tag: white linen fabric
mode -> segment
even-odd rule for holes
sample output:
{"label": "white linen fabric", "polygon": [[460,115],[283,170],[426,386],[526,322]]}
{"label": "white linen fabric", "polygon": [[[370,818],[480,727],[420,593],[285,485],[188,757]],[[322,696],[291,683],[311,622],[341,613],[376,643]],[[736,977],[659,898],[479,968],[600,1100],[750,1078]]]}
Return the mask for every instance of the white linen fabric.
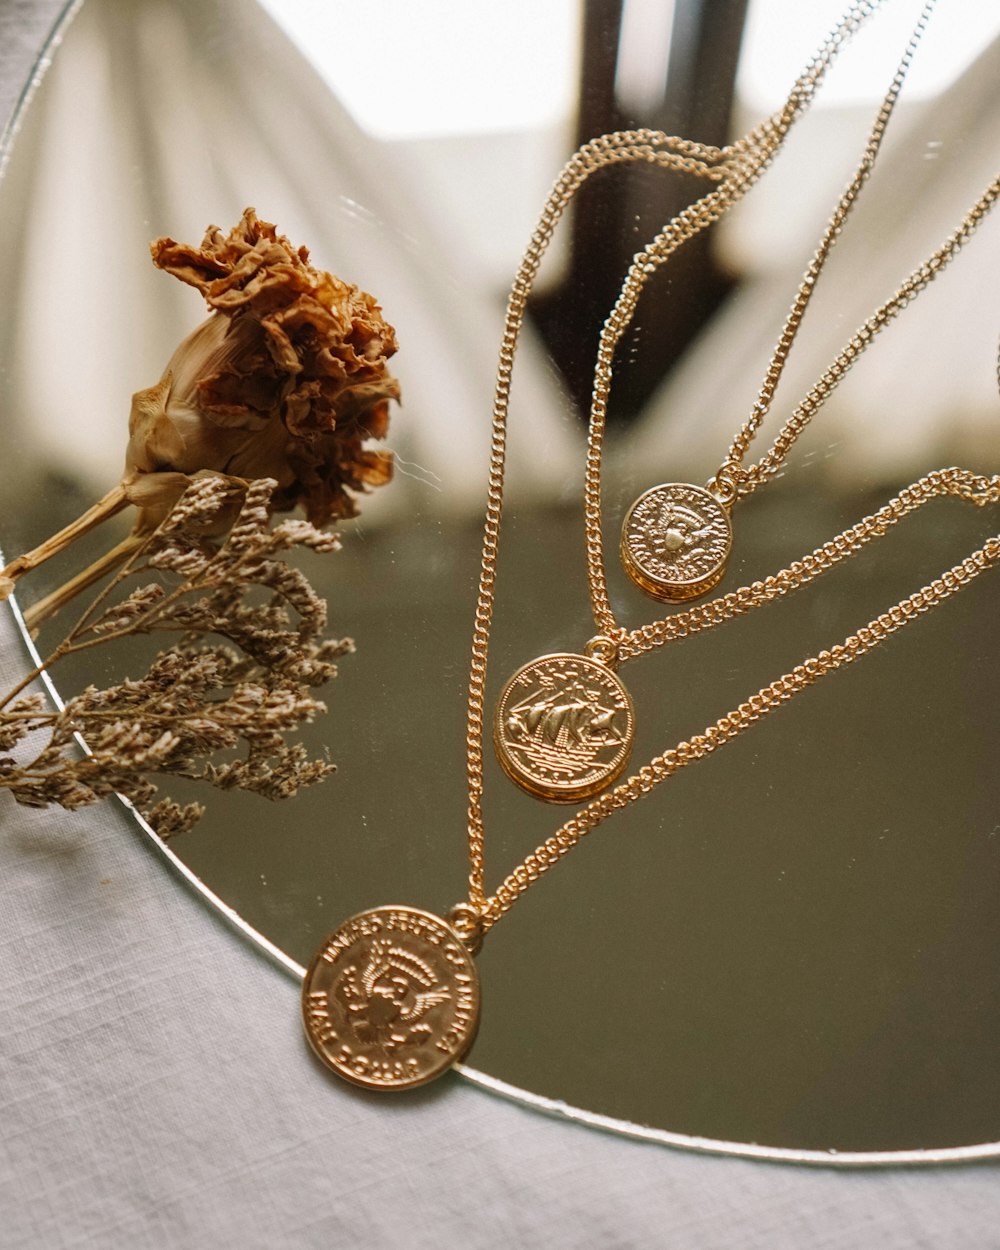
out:
{"label": "white linen fabric", "polygon": [[[538,1115],[450,1077],[434,1087],[390,1102],[332,1082],[312,1059],[300,1035],[296,986],[192,897],[113,803],[73,814],[21,810],[0,793],[0,1250],[61,1248],[290,1247],[532,1247],[621,1248],[879,1250],[982,1250],[1000,1245],[1000,1181],[996,1165],[846,1173],[696,1156],[605,1135]],[[0,115],[8,114],[59,5],[50,0],[0,0]],[[25,669],[26,658],[8,610],[0,607],[0,688],[7,689]]]}

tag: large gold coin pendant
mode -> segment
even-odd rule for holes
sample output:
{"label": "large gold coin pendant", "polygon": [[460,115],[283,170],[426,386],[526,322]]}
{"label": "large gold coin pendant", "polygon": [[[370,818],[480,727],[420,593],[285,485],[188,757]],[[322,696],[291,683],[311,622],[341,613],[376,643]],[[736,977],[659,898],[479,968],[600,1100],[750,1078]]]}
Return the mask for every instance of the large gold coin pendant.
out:
{"label": "large gold coin pendant", "polygon": [[727,508],[708,490],[691,484],[668,483],[657,486],[643,493],[631,507],[624,521],[620,548],[623,565],[634,582],[650,595],[662,600],[680,603],[709,591],[723,576],[732,545],[732,525]]}
{"label": "large gold coin pendant", "polygon": [[302,1006],[307,1038],[320,1059],[337,1074],[356,1085],[375,1090],[400,1090],[419,1086],[439,1076],[466,1053],[474,1040],[479,1018],[480,1000],[478,975],[470,951],[449,924],[433,914],[406,906],[385,906],[357,914],[340,925],[320,947],[304,976]]}
{"label": "large gold coin pendant", "polygon": [[538,658],[517,671],[503,688],[494,717],[494,741],[498,759],[510,778],[533,795],[550,801],[572,803],[597,794],[620,775],[629,759],[634,733],[634,712],[631,698],[621,681],[607,665],[586,655],[554,654]]}

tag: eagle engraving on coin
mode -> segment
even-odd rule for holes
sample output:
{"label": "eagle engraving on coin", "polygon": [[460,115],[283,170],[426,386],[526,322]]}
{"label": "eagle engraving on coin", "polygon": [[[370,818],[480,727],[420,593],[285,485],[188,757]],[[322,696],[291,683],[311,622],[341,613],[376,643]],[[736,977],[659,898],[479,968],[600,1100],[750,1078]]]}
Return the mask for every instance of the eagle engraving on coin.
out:
{"label": "eagle engraving on coin", "polygon": [[641,587],[658,598],[683,599],[702,593],[716,583],[722,575],[731,549],[732,529],[728,511],[709,491],[695,485],[670,483],[655,487],[643,494],[633,505],[626,517],[622,532],[621,553],[626,570]]}
{"label": "eagle engraving on coin", "polygon": [[411,1045],[423,1044],[432,1034],[432,1030],[423,1018],[429,1011],[450,998],[450,993],[435,976],[429,965],[415,955],[385,940],[375,940],[365,960],[346,969],[336,991],[343,1002],[354,1034],[360,1041],[381,1046],[387,1053]]}
{"label": "eagle engraving on coin", "polygon": [[345,1079],[371,1089],[403,1089],[418,1086],[441,1074],[465,1054],[474,1039],[479,1017],[479,981],[469,949],[443,919],[415,908],[402,906],[371,909],[347,920],[327,938],[311,962],[303,981],[302,1006],[307,1039],[323,1062]]}
{"label": "eagle engraving on coin", "polygon": [[516,672],[502,691],[494,719],[494,740],[498,758],[510,777],[533,795],[555,801],[572,802],[598,792],[620,774],[630,755],[635,718],[630,697],[617,676],[605,665],[586,656],[559,654],[541,657]]}

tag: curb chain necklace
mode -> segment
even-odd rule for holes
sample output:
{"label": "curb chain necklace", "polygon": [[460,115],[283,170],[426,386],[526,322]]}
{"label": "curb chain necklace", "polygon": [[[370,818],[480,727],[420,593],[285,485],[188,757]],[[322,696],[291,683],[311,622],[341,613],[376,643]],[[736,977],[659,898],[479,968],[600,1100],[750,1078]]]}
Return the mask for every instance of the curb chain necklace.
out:
{"label": "curb chain necklace", "polygon": [[[468,853],[470,868],[468,898],[442,918],[410,906],[380,906],[346,920],[322,944],[307,969],[302,988],[302,1010],[307,1039],[326,1066],[351,1083],[373,1090],[402,1090],[428,1083],[465,1056],[475,1038],[481,1000],[474,958],[484,936],[529,888],[571,851],[582,838],[618,810],[630,806],[687,765],[714,752],[825,675],[853,663],[920,616],[934,608],[1000,562],[999,533],[968,556],[837,644],[803,661],[699,732],[658,756],[576,813],[511,871],[491,896],[486,895],[482,827],[469,826]],[[776,577],[759,581],[698,607],[672,636],[719,623],[801,585],[850,557],[927,501],[944,494],[980,507],[1000,504],[1000,476],[985,477],[958,467],[928,473],[878,510],[789,567],[783,588]],[[481,738],[476,775],[481,788]],[[476,736],[470,716],[470,741]]]}
{"label": "curb chain necklace", "polygon": [[[599,345],[589,430],[585,485],[588,587],[597,632],[581,654],[559,653],[541,656],[518,669],[503,688],[493,717],[493,742],[497,757],[507,775],[529,793],[546,801],[572,803],[591,797],[613,782],[626,768],[634,738],[635,714],[630,695],[616,672],[625,631],[616,622],[608,598],[604,568],[600,513],[602,440],[614,349],[630,322],[646,279],[683,244],[713,221],[747,190],[776,152],[794,118],[793,103],[806,80],[814,91],[820,55],[795,85],[782,116],[752,133],[755,146],[729,149],[729,167],[721,185],[674,218],[648,247],[635,257],[615,306],[605,324]],[[654,541],[672,565],[701,566],[693,581],[700,591],[719,578],[732,541],[728,507],[717,495],[697,486],[676,484],[642,496],[625,528],[648,558]],[[924,10],[878,112],[861,164],[838,205],[802,286],[781,340],[787,353],[824,260],[873,163],[933,0]],[[580,165],[585,175],[598,166],[595,145],[588,145],[571,160],[549,197],[513,288],[501,358],[501,372],[511,364],[532,281],[555,224],[580,184],[572,175]],[[503,461],[492,479],[484,561],[491,560],[489,521],[498,523]],[[507,395],[498,387],[494,429],[505,420]],[[650,559],[628,559],[625,564],[635,573]],[[705,557],[715,561],[717,576],[705,575]],[[622,141],[623,135],[606,136],[604,142]],[[780,376],[783,355],[773,378]]]}
{"label": "curb chain necklace", "polygon": [[[688,763],[713,752],[824,675],[861,657],[897,630],[951,596],[1000,560],[1000,535],[834,647],[801,663],[695,736],[660,755],[576,813],[513,870],[490,897],[485,890],[484,833],[481,806],[483,787],[483,696],[494,591],[503,480],[506,404],[514,352],[506,334],[498,373],[488,507],[470,679],[467,731],[469,897],[442,918],[408,905],[377,907],[346,920],[325,940],[308,967],[301,992],[305,1034],[320,1060],[344,1079],[372,1090],[408,1089],[434,1079],[467,1053],[478,1026],[480,994],[474,958],[484,936],[526,890],[614,811],[629,806]],[[963,469],[945,469],[921,478],[875,513],[778,574],[625,637],[618,653],[624,658],[719,623],[790,591],[849,557],[933,497],[947,494],[978,506],[1000,503],[1000,477],[982,477]],[[527,297],[522,274],[532,255],[536,266],[541,253],[530,248],[511,295],[506,326]],[[714,161],[701,146],[671,141],[674,158]],[[875,6],[858,5],[849,16]],[[513,322],[513,339],[520,324],[520,314]],[[661,152],[654,162],[670,164]]]}
{"label": "curb chain necklace", "polygon": [[[627,767],[635,731],[635,714],[630,694],[616,671],[619,664],[675,637],[680,628],[688,635],[706,626],[700,614],[667,617],[632,632],[618,624],[609,600],[604,563],[601,518],[601,462],[604,426],[615,348],[630,323],[646,280],[692,234],[720,214],[719,204],[733,193],[726,185],[689,207],[635,258],[600,338],[591,412],[585,480],[587,579],[596,633],[580,654],[558,653],[540,656],[518,669],[502,689],[494,715],[493,738],[497,756],[507,775],[532,796],[551,802],[570,803],[588,799],[611,784]],[[995,179],[968,212],[957,229],[858,330],[788,420],[771,450],[751,469],[742,469],[742,457],[768,409],[823,264],[872,168],[913,55],[936,0],[930,0],[923,9],[872,126],[860,164],[841,197],[799,287],[784,326],[751,420],[743,426],[725,463],[705,488],[688,483],[666,483],[644,493],[628,512],[623,529],[622,560],[633,579],[654,593],[669,583],[672,598],[690,599],[705,592],[721,579],[732,543],[731,505],[779,469],[796,438],[872,341],[950,262],[975,231],[1000,195],[1000,180]],[[771,580],[784,587],[787,569]],[[769,601],[766,595],[754,601],[757,607]]]}
{"label": "curb chain necklace", "polygon": [[[870,318],[787,421],[769,450],[752,466],[743,465],[750,446],[770,409],[789,355],[823,267],[873,166],[909,65],[936,1],[925,5],[873,125],[860,164],[834,210],[792,302],[749,418],[740,428],[722,463],[704,487],[670,482],[648,489],[631,505],[623,523],[620,544],[621,563],[633,582],[653,597],[670,602],[683,602],[709,592],[723,576],[732,546],[731,510],[736,500],[747,496],[779,471],[798,436],[872,339],[945,267],[994,203],[995,183],[967,214],[958,233],[926,264],[914,271],[893,297]],[[604,582],[600,474],[605,421],[612,380],[610,363],[615,347],[631,322],[647,275],[667,258],[662,245],[669,239],[667,230],[633,261],[600,339],[589,427],[586,493],[588,557],[592,568],[592,600],[595,618],[615,629]]]}

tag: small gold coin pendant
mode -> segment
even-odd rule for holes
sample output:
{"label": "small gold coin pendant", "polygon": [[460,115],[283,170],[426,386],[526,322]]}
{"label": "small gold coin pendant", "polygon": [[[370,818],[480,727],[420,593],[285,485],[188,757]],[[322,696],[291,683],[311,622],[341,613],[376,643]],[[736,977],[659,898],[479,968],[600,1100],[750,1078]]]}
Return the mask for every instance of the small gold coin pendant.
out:
{"label": "small gold coin pendant", "polygon": [[340,925],[320,947],[309,966],[303,982],[302,1006],[306,1035],[314,1051],[329,1068],[348,1081],[371,1090],[404,1090],[432,1081],[465,1055],[474,1040],[479,1018],[480,998],[478,975],[469,949],[448,923],[433,914],[407,906],[385,906],[357,914]]}
{"label": "small gold coin pendant", "polygon": [[532,795],[554,802],[573,803],[597,794],[620,775],[628,761],[634,734],[634,709],[627,689],[608,665],[586,655],[554,654],[540,657],[516,671],[501,692],[494,719],[494,740],[497,757],[510,778]]}
{"label": "small gold coin pendant", "polygon": [[657,486],[643,493],[631,507],[624,521],[620,549],[625,570],[636,584],[653,597],[670,602],[683,602],[709,591],[723,576],[732,545],[732,526],[728,510],[709,490],[690,484],[669,483]]}

